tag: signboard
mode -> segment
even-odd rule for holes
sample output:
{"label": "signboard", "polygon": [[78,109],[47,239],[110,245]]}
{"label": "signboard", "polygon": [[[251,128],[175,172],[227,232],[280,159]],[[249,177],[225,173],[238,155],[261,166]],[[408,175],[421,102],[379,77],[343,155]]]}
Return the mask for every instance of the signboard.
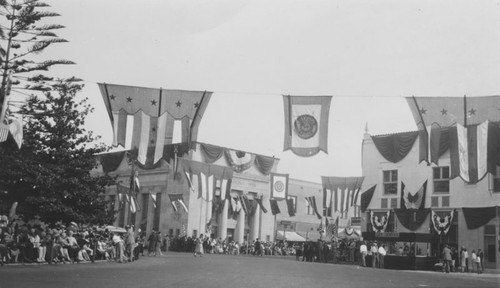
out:
{"label": "signboard", "polygon": [[351,217],[351,222],[350,220],[351,226],[361,226],[362,219],[360,218],[362,217]]}
{"label": "signboard", "polygon": [[400,237],[400,233],[396,232],[375,232],[375,237],[380,238],[384,237],[385,238],[398,238]]}

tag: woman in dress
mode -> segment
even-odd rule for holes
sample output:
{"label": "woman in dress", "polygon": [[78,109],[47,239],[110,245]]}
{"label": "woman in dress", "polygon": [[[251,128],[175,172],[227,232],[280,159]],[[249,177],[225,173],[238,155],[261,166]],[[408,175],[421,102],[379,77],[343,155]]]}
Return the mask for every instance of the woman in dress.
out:
{"label": "woman in dress", "polygon": [[199,238],[196,239],[195,244],[196,244],[195,249],[194,256],[195,258],[198,254],[201,258],[202,257],[204,253],[203,246],[203,234],[200,234]]}

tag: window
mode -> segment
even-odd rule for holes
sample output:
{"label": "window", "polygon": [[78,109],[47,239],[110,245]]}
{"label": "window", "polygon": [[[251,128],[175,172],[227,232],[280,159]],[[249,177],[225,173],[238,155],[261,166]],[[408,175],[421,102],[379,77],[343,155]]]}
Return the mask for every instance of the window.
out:
{"label": "window", "polygon": [[449,180],[450,175],[449,171],[449,167],[435,167],[434,169],[433,167],[434,191],[436,193],[448,193],[449,191]]}
{"label": "window", "polygon": [[431,207],[439,207],[439,197],[434,196],[432,197],[431,198]]}
{"label": "window", "polygon": [[493,192],[500,192],[500,168],[498,165],[496,168],[496,172],[493,176]]}
{"label": "window", "polygon": [[309,215],[313,215],[314,213],[313,209],[309,202],[310,201],[305,200],[306,210],[306,214]]}
{"label": "window", "polygon": [[451,206],[449,204],[449,200],[450,200],[449,196],[443,196],[441,200],[442,200],[442,207],[447,207]]}
{"label": "window", "polygon": [[382,198],[381,201],[381,208],[388,208],[388,199],[386,198]]}
{"label": "window", "polygon": [[398,171],[396,170],[385,170],[387,171],[383,171],[383,175],[384,193],[387,194],[397,194],[398,175]]}
{"label": "window", "polygon": [[397,208],[397,198],[392,198],[390,199],[391,203],[391,208]]}

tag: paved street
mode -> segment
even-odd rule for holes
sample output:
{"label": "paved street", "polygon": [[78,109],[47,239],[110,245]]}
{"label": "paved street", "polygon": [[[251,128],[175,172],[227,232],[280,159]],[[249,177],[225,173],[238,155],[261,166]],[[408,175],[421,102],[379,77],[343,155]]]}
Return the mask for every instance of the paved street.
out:
{"label": "paved street", "polygon": [[500,274],[467,274],[384,270],[361,268],[356,266],[298,262],[294,258],[215,255],[206,255],[201,258],[195,258],[189,253],[170,253],[161,257],[143,257],[137,262],[125,264],[107,263],[108,262],[58,265],[11,265],[0,267],[0,288],[45,287],[68,287],[72,288],[87,287],[214,287],[224,288],[253,287],[336,287],[446,287],[500,287]]}

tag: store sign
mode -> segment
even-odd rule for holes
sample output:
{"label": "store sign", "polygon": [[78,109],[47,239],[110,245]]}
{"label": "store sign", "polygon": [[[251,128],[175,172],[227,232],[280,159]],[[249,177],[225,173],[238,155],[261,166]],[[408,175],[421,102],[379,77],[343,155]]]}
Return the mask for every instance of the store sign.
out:
{"label": "store sign", "polygon": [[351,226],[361,226],[361,217],[351,217]]}
{"label": "store sign", "polygon": [[375,232],[375,237],[380,238],[399,238],[400,236],[401,235],[397,232]]}

